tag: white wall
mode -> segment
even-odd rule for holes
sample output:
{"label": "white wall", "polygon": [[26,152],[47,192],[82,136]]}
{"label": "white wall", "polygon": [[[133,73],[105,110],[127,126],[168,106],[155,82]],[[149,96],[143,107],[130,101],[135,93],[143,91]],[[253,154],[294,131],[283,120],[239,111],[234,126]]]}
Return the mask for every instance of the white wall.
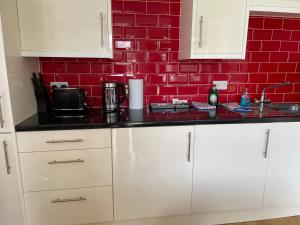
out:
{"label": "white wall", "polygon": [[22,58],[20,55],[20,41],[18,21],[17,6],[17,0],[0,0],[0,11],[2,22],[3,33],[6,58],[7,69],[10,91],[14,124],[16,124],[36,113],[36,101],[34,95],[33,89],[30,78],[31,78],[31,73],[35,71],[39,71],[38,66],[38,58]]}

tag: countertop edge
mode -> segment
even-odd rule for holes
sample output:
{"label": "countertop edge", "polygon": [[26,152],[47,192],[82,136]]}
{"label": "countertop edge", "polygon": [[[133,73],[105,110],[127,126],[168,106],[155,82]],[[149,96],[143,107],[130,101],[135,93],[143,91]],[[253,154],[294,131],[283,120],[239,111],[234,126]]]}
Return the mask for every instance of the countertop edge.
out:
{"label": "countertop edge", "polygon": [[124,128],[143,127],[147,127],[170,126],[180,126],[197,125],[230,124],[264,123],[291,122],[300,122],[300,117],[275,117],[271,118],[249,118],[231,119],[201,120],[179,121],[169,121],[133,122],[106,123],[98,123],[90,124],[92,123],[82,124],[65,124],[43,125],[22,125],[20,124],[15,126],[15,131],[18,132],[42,131],[59,130],[64,130],[87,129],[94,129],[117,128]]}

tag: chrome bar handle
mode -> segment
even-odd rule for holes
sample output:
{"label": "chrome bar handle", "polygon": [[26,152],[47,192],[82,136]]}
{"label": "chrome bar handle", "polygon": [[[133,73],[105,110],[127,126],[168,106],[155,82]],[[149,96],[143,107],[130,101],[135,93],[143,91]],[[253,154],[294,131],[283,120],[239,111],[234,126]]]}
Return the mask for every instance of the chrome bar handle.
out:
{"label": "chrome bar handle", "polygon": [[266,158],[268,157],[268,149],[269,145],[270,133],[270,129],[267,129],[266,132],[266,137],[265,150],[263,154],[265,159]]}
{"label": "chrome bar handle", "polygon": [[188,135],[188,154],[187,159],[189,163],[191,160],[191,135],[192,137],[191,132],[189,132]]}
{"label": "chrome bar handle", "polygon": [[101,12],[100,15],[101,31],[101,47],[104,47],[104,19],[103,12]]}
{"label": "chrome bar handle", "polygon": [[199,36],[200,34],[199,39],[199,48],[202,48],[203,44],[203,28],[204,18],[202,15],[200,18],[200,27]]}
{"label": "chrome bar handle", "polygon": [[82,201],[86,201],[87,199],[83,197],[78,197],[80,198],[76,198],[70,199],[72,198],[68,199],[61,199],[57,198],[57,199],[51,201],[51,203],[55,203],[53,204],[59,203],[74,202]]}
{"label": "chrome bar handle", "polygon": [[64,164],[77,163],[81,163],[85,162],[85,161],[81,159],[78,159],[74,160],[64,160],[60,161],[56,160],[48,162],[48,164],[52,165],[53,164]]}
{"label": "chrome bar handle", "polygon": [[7,174],[10,174],[11,172],[11,166],[9,161],[8,150],[8,145],[6,141],[3,141],[3,146],[5,158],[6,166]]}
{"label": "chrome bar handle", "polygon": [[3,128],[4,126],[4,122],[5,122],[3,118],[2,103],[1,105],[2,100],[2,96],[0,96],[0,128]]}
{"label": "chrome bar handle", "polygon": [[64,140],[50,140],[45,142],[49,144],[66,143],[72,143],[79,142],[83,142],[83,139],[73,139],[67,140],[68,139]]}

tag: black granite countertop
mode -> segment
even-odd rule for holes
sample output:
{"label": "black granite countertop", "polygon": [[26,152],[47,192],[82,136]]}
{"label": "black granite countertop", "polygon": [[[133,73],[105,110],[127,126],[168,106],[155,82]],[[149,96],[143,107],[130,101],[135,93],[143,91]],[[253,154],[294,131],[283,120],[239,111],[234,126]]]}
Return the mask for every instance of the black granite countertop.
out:
{"label": "black granite countertop", "polygon": [[106,114],[101,111],[101,109],[91,109],[85,117],[81,118],[56,118],[51,115],[44,113],[34,115],[15,126],[16,131],[32,131],[55,130],[80,129],[109,128],[139,127],[158,126],[171,126],[205,124],[223,124],[246,123],[261,123],[284,122],[300,122],[300,114],[290,114],[278,111],[267,109],[262,112],[258,111],[253,111],[249,113],[240,113],[230,112],[219,106],[216,111],[198,111],[193,109],[180,111],[149,111],[148,109],[140,110],[128,110],[128,108],[123,109],[118,113],[110,113]]}

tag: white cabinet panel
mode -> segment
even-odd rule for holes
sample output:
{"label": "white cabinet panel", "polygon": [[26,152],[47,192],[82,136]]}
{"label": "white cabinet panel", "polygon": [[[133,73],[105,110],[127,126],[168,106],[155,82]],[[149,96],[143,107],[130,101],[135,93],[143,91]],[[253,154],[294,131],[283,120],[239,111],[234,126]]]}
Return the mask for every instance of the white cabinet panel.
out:
{"label": "white cabinet panel", "polygon": [[15,161],[14,152],[15,151],[12,139],[14,135],[8,134],[0,134],[0,225],[19,225],[23,224],[22,218],[21,207],[20,194],[18,186],[18,182],[17,177]]}
{"label": "white cabinet panel", "polygon": [[114,129],[112,133],[113,145],[113,172],[114,194],[115,219],[119,220],[123,219],[152,217],[181,214],[186,214],[191,212],[192,172],[194,126],[183,126],[181,127],[157,127],[118,129]]}
{"label": "white cabinet panel", "polygon": [[234,125],[212,125],[196,126],[195,131],[194,163],[193,206],[193,212],[203,212],[257,208],[262,206],[266,173],[267,165],[267,160],[264,155],[267,148],[268,132],[270,128],[270,124],[238,124]]}
{"label": "white cabinet panel", "polygon": [[113,218],[112,191],[112,187],[99,187],[95,188],[76,189],[55,191],[25,193],[25,200],[27,211],[29,225],[65,225],[78,224],[93,223],[107,221],[111,221]]}
{"label": "white cabinet panel", "polygon": [[273,123],[272,128],[269,149],[269,157],[267,177],[266,190],[264,205],[266,207],[274,207],[285,206],[300,205],[300,147],[299,143],[300,131],[300,123]]}
{"label": "white cabinet panel", "polygon": [[111,147],[111,129],[91,129],[89,130],[72,130],[52,131],[30,132],[18,132],[17,135],[19,152],[36,152],[47,151],[66,150],[100,148],[107,148]]}
{"label": "white cabinet panel", "polygon": [[244,58],[245,56],[249,14],[247,10],[247,0],[242,1],[238,0],[189,0],[182,3],[181,10],[180,51],[180,59],[190,58],[192,59],[219,58],[230,58],[228,59]]}
{"label": "white cabinet panel", "polygon": [[22,48],[24,56],[34,56],[83,57],[112,57],[111,10],[111,1],[109,0],[56,0],[18,0],[20,32]]}
{"label": "white cabinet panel", "polygon": [[27,153],[20,153],[20,159],[24,190],[25,192],[32,191],[36,191],[60,189],[73,188],[87,187],[111,185],[112,181],[111,152],[110,147],[105,149],[94,149],[84,150],[62,151],[41,152]]}
{"label": "white cabinet panel", "polygon": [[0,19],[0,133],[4,133],[13,131],[12,119],[11,112],[11,108],[9,92],[6,63],[4,47],[2,32],[2,28],[1,21]]}
{"label": "white cabinet panel", "polygon": [[7,80],[3,80],[1,77],[2,76],[1,72],[1,68],[0,67],[0,133],[5,133],[12,132],[13,130],[11,114],[11,107],[9,95],[9,91],[7,85]]}

